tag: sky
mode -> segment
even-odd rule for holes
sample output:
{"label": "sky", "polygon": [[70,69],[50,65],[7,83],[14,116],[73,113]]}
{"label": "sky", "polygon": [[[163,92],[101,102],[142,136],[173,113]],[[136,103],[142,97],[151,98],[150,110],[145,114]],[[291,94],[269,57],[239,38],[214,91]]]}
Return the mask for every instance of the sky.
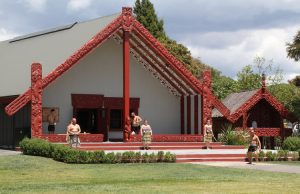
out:
{"label": "sky", "polygon": [[[283,70],[284,80],[286,81],[300,74],[300,63],[287,58],[286,47],[286,43],[292,41],[298,30],[300,30],[300,0],[253,0],[249,1],[245,0],[152,0],[157,14],[159,18],[164,20],[164,27],[167,34],[173,39],[189,48],[193,57],[201,59],[201,61],[221,71],[223,75],[229,76],[235,78],[236,74],[245,66],[253,63],[255,57],[263,57],[268,61],[272,60],[274,68],[277,66]],[[133,7],[135,0],[0,0],[0,41],[27,34],[59,26],[87,20],[120,12],[123,6],[128,6]]]}

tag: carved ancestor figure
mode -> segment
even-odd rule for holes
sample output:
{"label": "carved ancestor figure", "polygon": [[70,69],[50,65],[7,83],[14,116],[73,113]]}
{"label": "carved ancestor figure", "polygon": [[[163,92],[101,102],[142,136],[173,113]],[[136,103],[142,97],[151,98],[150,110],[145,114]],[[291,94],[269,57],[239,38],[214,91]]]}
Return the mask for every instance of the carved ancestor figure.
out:
{"label": "carved ancestor figure", "polygon": [[126,142],[130,140],[131,128],[131,121],[130,117],[127,117],[125,124],[124,131],[124,139]]}

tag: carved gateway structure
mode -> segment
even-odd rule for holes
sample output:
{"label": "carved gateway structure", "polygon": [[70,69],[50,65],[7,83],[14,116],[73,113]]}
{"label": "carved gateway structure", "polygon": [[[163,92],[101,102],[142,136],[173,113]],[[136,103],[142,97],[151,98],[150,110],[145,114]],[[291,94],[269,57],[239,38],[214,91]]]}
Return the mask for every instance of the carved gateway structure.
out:
{"label": "carved gateway structure", "polygon": [[[5,71],[1,71],[1,83],[6,83],[0,89],[1,101],[1,121],[5,121],[0,130],[9,138],[13,138],[15,134],[24,134],[23,129],[31,129],[31,137],[46,138],[52,141],[64,141],[66,127],[72,117],[76,117],[82,129],[86,134],[82,135],[83,141],[101,141],[110,138],[123,139],[124,120],[132,110],[142,117],[148,119],[156,135],[156,141],[167,141],[169,137],[173,140],[188,141],[200,141],[203,133],[203,126],[207,119],[211,118],[212,107],[216,108],[224,115],[229,115],[229,110],[211,93],[211,76],[209,71],[204,73],[202,82],[191,74],[184,66],[133,17],[131,8],[123,8],[121,13],[92,20],[20,37],[0,43],[1,57],[0,61],[1,65],[6,65]],[[53,108],[58,112],[58,121],[56,127],[55,135],[47,135],[47,124],[43,118],[43,112]],[[19,118],[20,122],[13,122],[21,111],[25,113]],[[16,130],[17,124],[21,131]],[[31,77],[29,73],[31,67]]]}

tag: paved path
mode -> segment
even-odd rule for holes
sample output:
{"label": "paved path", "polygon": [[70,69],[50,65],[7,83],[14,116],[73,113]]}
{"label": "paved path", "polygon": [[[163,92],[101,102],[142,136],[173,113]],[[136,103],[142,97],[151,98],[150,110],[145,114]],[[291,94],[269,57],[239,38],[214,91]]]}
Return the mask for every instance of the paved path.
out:
{"label": "paved path", "polygon": [[21,153],[21,152],[9,150],[0,149],[0,157],[3,156],[12,155],[16,155]]}
{"label": "paved path", "polygon": [[278,164],[262,163],[258,163],[248,164],[245,162],[200,162],[194,164],[200,164],[212,166],[223,167],[233,168],[246,169],[261,170],[265,171],[280,172],[295,173],[300,174],[300,166],[292,165],[284,165],[284,161],[283,164]]}

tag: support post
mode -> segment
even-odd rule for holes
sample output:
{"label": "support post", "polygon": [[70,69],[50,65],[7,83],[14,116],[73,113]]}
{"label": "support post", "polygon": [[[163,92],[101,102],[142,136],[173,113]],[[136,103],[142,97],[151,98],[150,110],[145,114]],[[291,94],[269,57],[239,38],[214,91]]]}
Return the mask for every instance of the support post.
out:
{"label": "support post", "polygon": [[280,116],[280,130],[281,140],[282,144],[285,138],[285,130],[284,125],[283,118],[284,117]]}
{"label": "support post", "polygon": [[187,97],[187,134],[191,134],[191,97],[189,94]]}
{"label": "support post", "polygon": [[42,65],[38,63],[33,63],[31,66],[31,135],[33,138],[37,138],[41,136],[42,134]]}
{"label": "support post", "polygon": [[243,113],[243,121],[242,125],[243,129],[246,129],[247,127],[247,113],[245,113],[247,112]]}
{"label": "support post", "polygon": [[184,109],[184,96],[181,96],[180,101],[180,113],[181,127],[181,134],[184,134],[185,132],[184,125],[185,127],[185,121],[184,117],[185,119],[184,114],[185,114]]}
{"label": "support post", "polygon": [[129,45],[130,32],[132,28],[132,9],[126,7],[122,9],[123,23],[122,22],[123,33],[123,141],[127,141],[126,126],[126,121],[129,116],[130,104],[130,43]]}
{"label": "support post", "polygon": [[195,95],[194,98],[194,132],[195,134],[199,134],[198,119],[199,119],[198,116],[199,118],[198,103],[198,95]]}

